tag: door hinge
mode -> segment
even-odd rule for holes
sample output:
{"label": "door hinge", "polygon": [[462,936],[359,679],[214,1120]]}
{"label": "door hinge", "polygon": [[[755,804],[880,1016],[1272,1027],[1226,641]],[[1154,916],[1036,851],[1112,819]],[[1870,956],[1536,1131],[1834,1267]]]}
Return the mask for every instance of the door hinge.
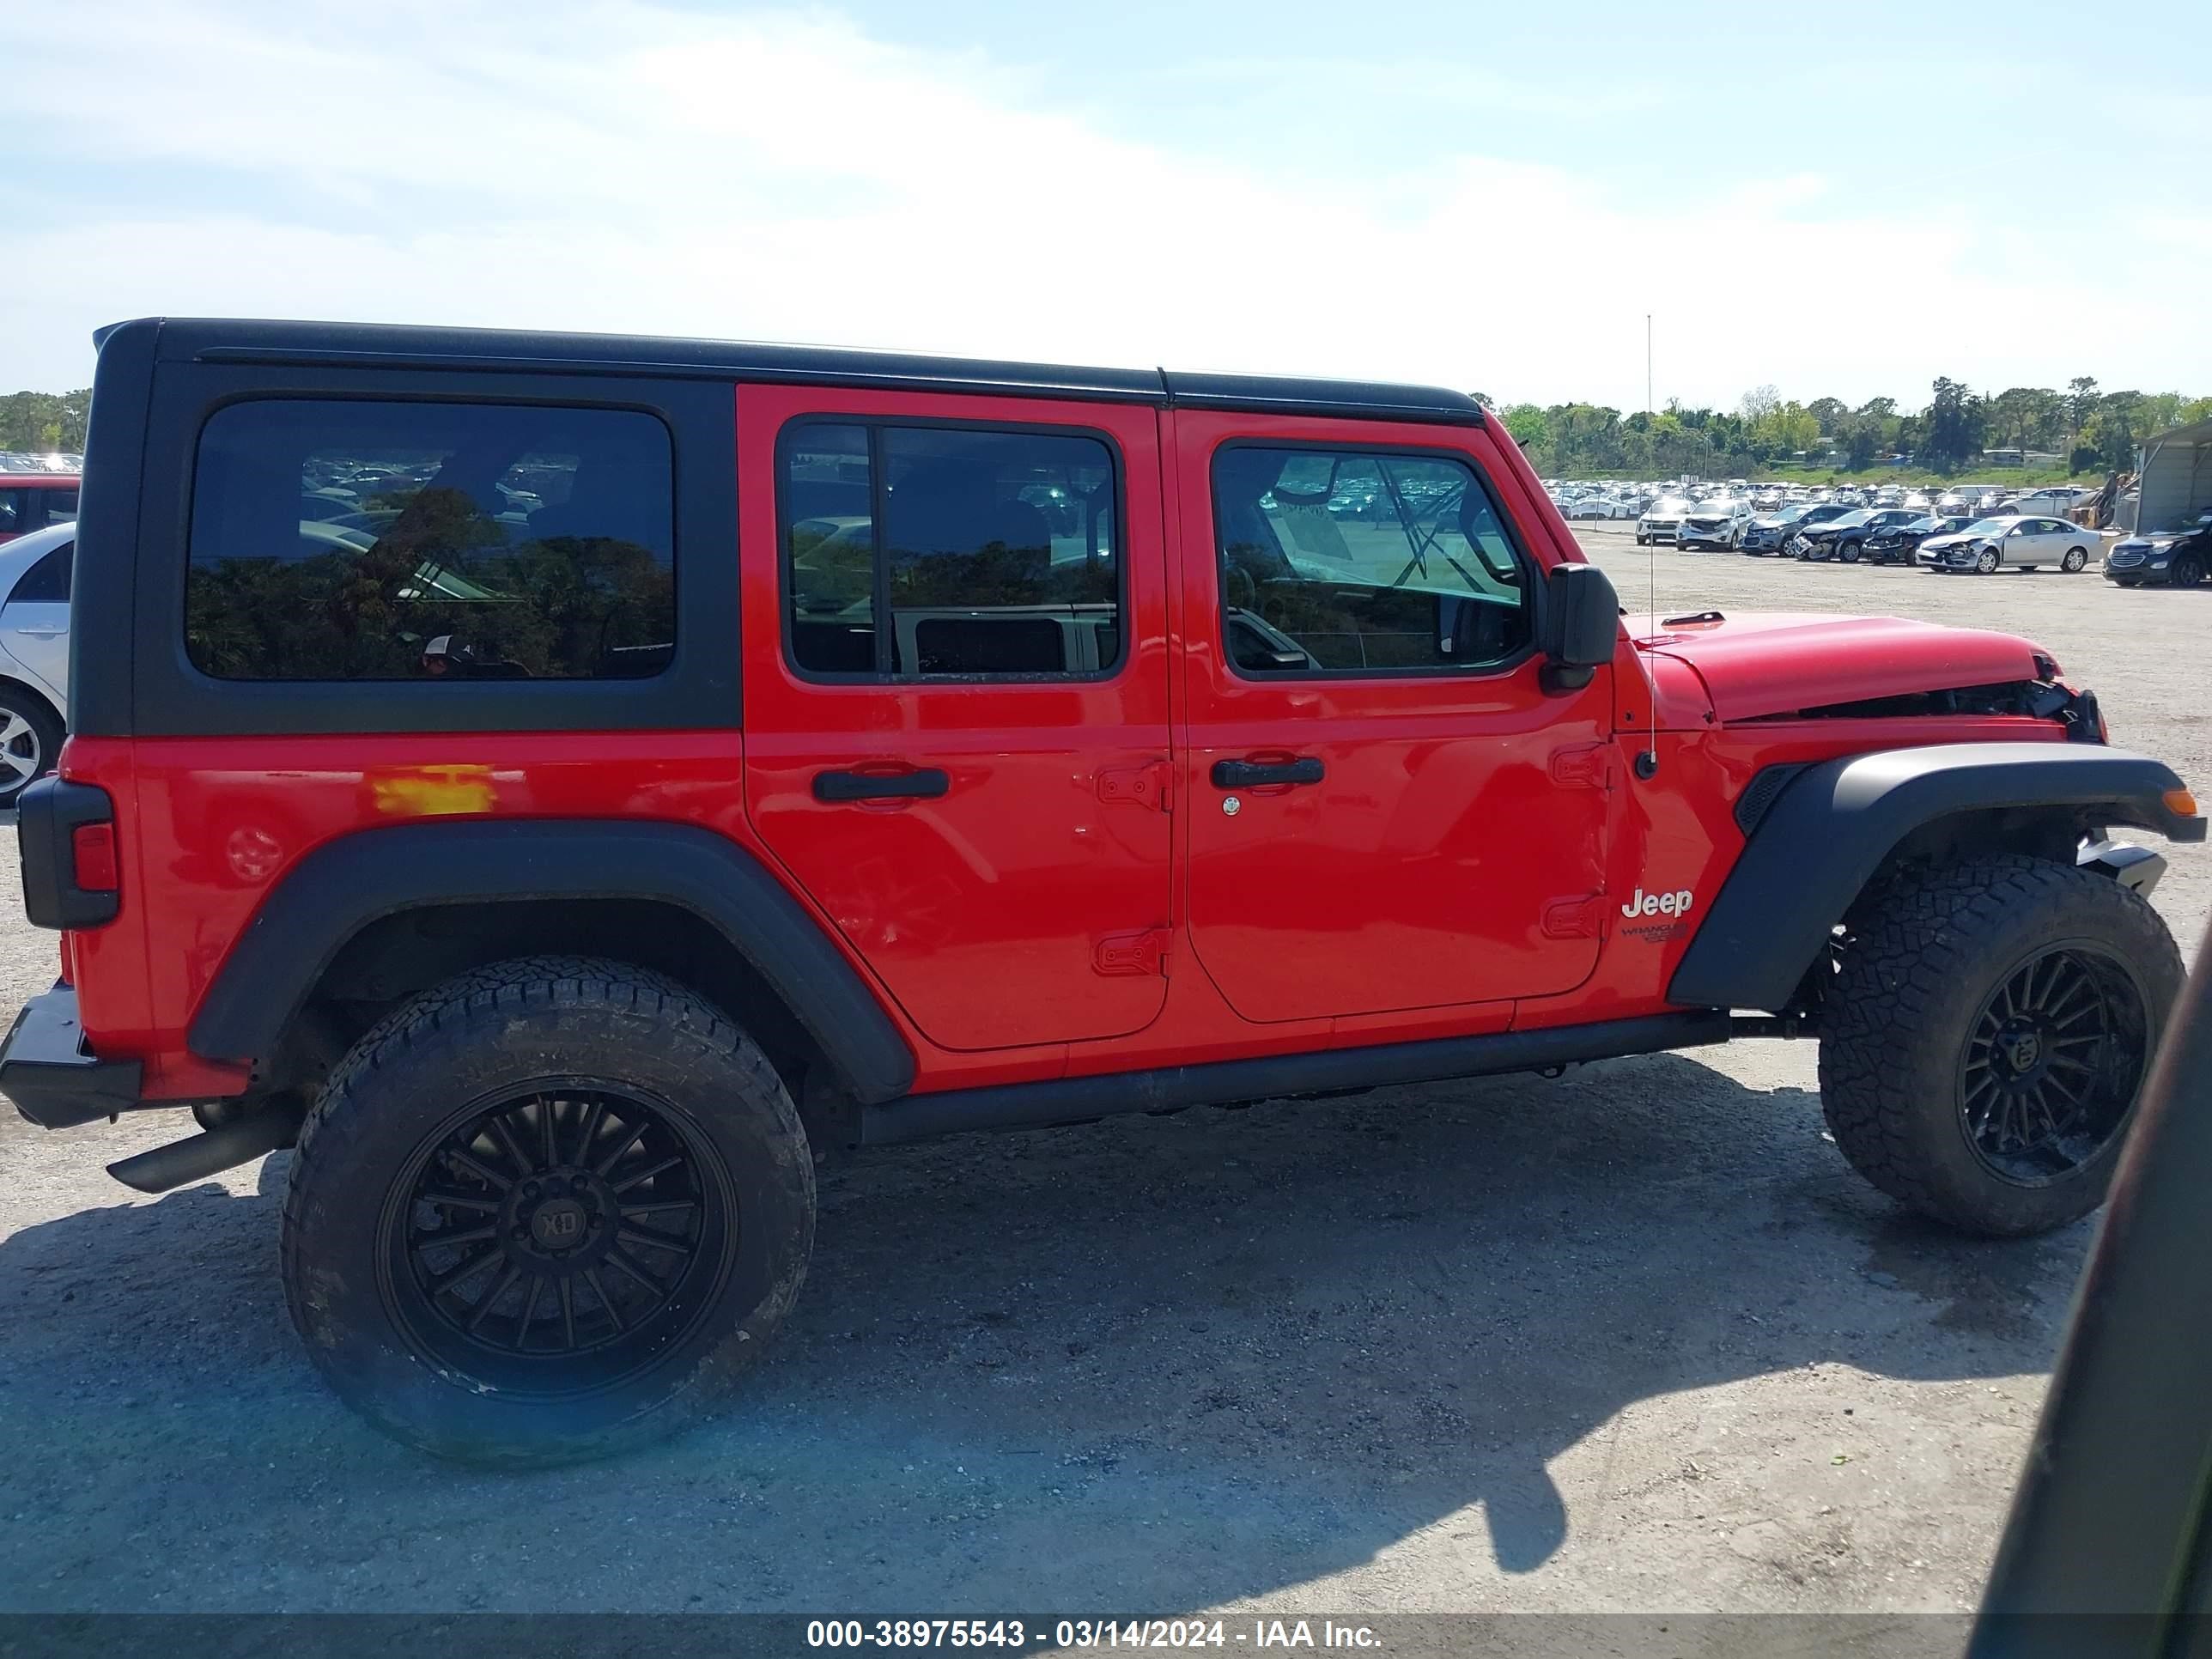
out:
{"label": "door hinge", "polygon": [[1617,746],[1608,741],[1555,750],[1549,758],[1548,769],[1553,781],[1564,787],[1586,787],[1609,791],[1617,786],[1621,765]]}
{"label": "door hinge", "polygon": [[1097,793],[1101,800],[1109,804],[1125,803],[1164,811],[1170,811],[1172,769],[1167,761],[1157,760],[1127,767],[1103,769],[1097,774]]}
{"label": "door hinge", "polygon": [[1109,935],[1097,940],[1094,951],[1094,970],[1105,976],[1168,976],[1171,929],[1157,928],[1138,933]]}
{"label": "door hinge", "polygon": [[1547,937],[1557,939],[1601,939],[1606,895],[1601,892],[1592,895],[1554,899],[1545,903],[1541,914],[1541,931]]}

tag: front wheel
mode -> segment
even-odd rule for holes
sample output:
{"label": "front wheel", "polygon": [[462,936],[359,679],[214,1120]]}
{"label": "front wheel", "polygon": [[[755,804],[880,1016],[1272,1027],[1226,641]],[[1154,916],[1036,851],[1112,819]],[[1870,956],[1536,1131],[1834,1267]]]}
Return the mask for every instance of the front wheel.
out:
{"label": "front wheel", "polygon": [[2085,568],[2087,562],[2087,554],[2085,549],[2077,546],[2067,549],[2062,558],[2060,568],[2063,573],[2077,574]]}
{"label": "front wheel", "polygon": [[1841,544],[1838,550],[1838,556],[1842,562],[1855,563],[1860,560],[1863,550],[1861,543],[1855,541],[1849,541]]}
{"label": "front wheel", "polygon": [[1996,573],[2000,566],[2000,556],[1995,549],[1984,549],[1976,560],[1975,568],[1978,573],[1984,575]]}
{"label": "front wheel", "polygon": [[811,1154],[790,1098],[762,1053],[723,1013],[671,979],[614,962],[539,957],[494,964],[421,995],[366,1034],[331,1074],[301,1130],[283,1217],[280,1260],[289,1302],[308,1354],[338,1394],[384,1432],[437,1455],[511,1468],[550,1466],[609,1454],[673,1433],[705,1413],[760,1353],[793,1301],[811,1252],[816,1209]]}
{"label": "front wheel", "polygon": [[1863,1177],[1909,1207],[1966,1232],[2002,1237],[2040,1232],[2074,1221],[2101,1204],[2146,1073],[2183,980],[2179,955],[2162,920],[2138,894],[2095,871],[2008,855],[1978,860],[1893,885],[1850,917],[1823,1014],[1819,1071],[1825,1115],[1838,1147]]}
{"label": "front wheel", "polygon": [[2195,586],[2203,580],[2205,564],[2197,554],[2191,552],[2179,555],[2172,562],[2168,578],[2170,585],[2179,586]]}

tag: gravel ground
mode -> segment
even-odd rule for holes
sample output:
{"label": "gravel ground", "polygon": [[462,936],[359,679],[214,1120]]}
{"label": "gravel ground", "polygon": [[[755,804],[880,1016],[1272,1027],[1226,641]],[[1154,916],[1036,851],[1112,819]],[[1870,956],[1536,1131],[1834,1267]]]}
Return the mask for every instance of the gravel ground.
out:
{"label": "gravel ground", "polygon": [[[273,1270],[283,1158],[156,1200],[127,1194],[100,1166],[179,1133],[168,1115],[56,1135],[0,1123],[0,1610],[756,1610],[964,1615],[1042,1608],[1159,1616],[1223,1607],[1304,1612],[1959,1609],[1973,1602],[2025,1444],[2089,1227],[2024,1243],[1967,1243],[1907,1220],[1850,1174],[1821,1133],[1810,1045],[1765,1044],[1589,1066],[1558,1082],[1513,1079],[903,1149],[827,1170],[817,1264],[791,1330],[722,1420],[679,1443],[606,1466],[514,1478],[432,1466],[364,1429],[316,1383],[287,1325]],[[2087,574],[1963,579],[1660,552],[1661,607],[1868,610],[1965,621],[2030,634],[2102,696],[2117,738],[2212,784],[2212,716],[2184,690],[2201,667],[2212,593],[2120,592]],[[2191,945],[2212,901],[2212,858],[2181,851],[2158,902]],[[51,979],[51,937],[0,926],[0,1006]],[[1614,530],[1584,536],[1639,609],[1647,560]]]}

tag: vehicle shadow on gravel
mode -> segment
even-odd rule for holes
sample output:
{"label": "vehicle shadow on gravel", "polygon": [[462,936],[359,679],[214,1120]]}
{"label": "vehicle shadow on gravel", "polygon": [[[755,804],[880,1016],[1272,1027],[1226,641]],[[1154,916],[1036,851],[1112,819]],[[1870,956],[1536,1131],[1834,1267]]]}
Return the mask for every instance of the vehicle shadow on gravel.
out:
{"label": "vehicle shadow on gravel", "polygon": [[[1,1606],[450,1608],[1162,1613],[1259,1596],[1352,1566],[1446,1521],[1469,1583],[1533,1571],[1587,1536],[1656,1530],[1759,1498],[1760,1436],[1801,1461],[1808,1395],[1774,1394],[1768,1425],[1735,1412],[1705,1432],[1692,1411],[1640,1429],[1663,1395],[1816,1366],[1904,1379],[1971,1379],[2046,1369],[2088,1227],[2024,1243],[1978,1244],[1905,1220],[1844,1167],[1803,1091],[1753,1091],[1690,1058],[1668,1056],[1589,1066],[1559,1083],[1507,1079],[903,1149],[825,1169],[815,1271],[777,1352],[718,1422],[678,1442],[610,1464],[519,1477],[434,1466],[366,1430],[319,1388],[288,1326],[273,1269],[282,1157],[248,1197],[208,1186],[33,1226],[0,1243],[0,1380],[10,1500],[0,1516]],[[1732,1470],[1733,1499],[1701,1486],[1717,1462]],[[1817,1392],[1848,1402],[1854,1375],[1836,1370]],[[1547,1466],[1572,1452],[1570,1502]]]}

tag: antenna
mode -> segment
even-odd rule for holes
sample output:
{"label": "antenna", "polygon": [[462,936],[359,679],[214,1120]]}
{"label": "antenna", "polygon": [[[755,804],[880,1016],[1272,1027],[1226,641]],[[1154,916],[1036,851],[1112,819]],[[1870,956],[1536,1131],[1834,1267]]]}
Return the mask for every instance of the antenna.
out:
{"label": "antenna", "polygon": [[[1650,660],[1650,650],[1633,643],[1646,680],[1649,700],[1646,751],[1636,758],[1635,769],[1638,778],[1647,780],[1655,775],[1658,768],[1657,741],[1657,692],[1656,673]],[[1656,602],[1656,540],[1647,540],[1647,602],[1649,609],[1648,627],[1656,633],[1659,624],[1658,608]]]}
{"label": "antenna", "polygon": [[[1638,661],[1644,671],[1650,698],[1646,751],[1638,757],[1635,769],[1638,778],[1648,779],[1656,775],[1658,766],[1656,729],[1658,697],[1655,674],[1646,652],[1638,647]],[[1647,599],[1650,628],[1656,630],[1659,621],[1656,594],[1656,540],[1647,540]],[[1652,345],[1652,313],[1647,313],[1647,418],[1653,411]]]}

